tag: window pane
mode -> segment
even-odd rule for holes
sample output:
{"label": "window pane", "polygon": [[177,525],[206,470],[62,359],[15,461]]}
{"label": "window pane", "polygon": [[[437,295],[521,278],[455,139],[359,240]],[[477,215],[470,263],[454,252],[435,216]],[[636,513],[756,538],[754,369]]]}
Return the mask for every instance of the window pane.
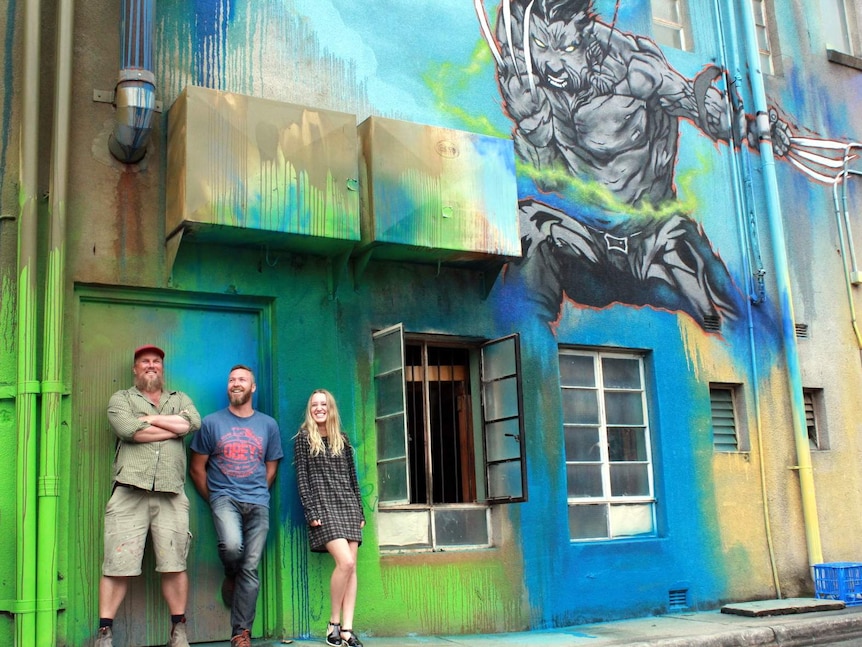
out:
{"label": "window pane", "polygon": [[596,386],[594,361],[592,356],[560,354],[560,366],[561,384],[565,386],[577,386],[592,387]]}
{"label": "window pane", "polygon": [[567,493],[569,497],[599,497],[603,495],[602,488],[601,465],[567,464],[566,468],[567,476]]}
{"label": "window pane", "polygon": [[378,472],[380,499],[381,502],[408,502],[407,474],[407,466],[406,459],[398,459],[390,462],[378,462]]}
{"label": "window pane", "polygon": [[403,416],[398,415],[377,420],[377,438],[378,460],[380,461],[395,458],[401,458],[405,456],[405,448],[404,423]]}
{"label": "window pane", "polygon": [[844,53],[853,54],[849,36],[848,25],[843,0],[820,0],[819,4],[821,8],[822,26],[824,30],[825,39],[827,43],[827,47]]}
{"label": "window pane", "polygon": [[639,428],[624,427],[622,428],[609,428],[607,432],[608,438],[608,452],[610,461],[648,461],[645,434],[645,429]]}
{"label": "window pane", "polygon": [[607,421],[608,425],[644,425],[643,405],[641,393],[623,392],[605,392],[605,402]]}
{"label": "window pane", "polygon": [[602,366],[603,384],[605,388],[621,388],[640,389],[641,385],[640,370],[640,365],[639,361],[635,359],[613,358],[602,358]]}
{"label": "window pane", "polygon": [[430,511],[391,511],[381,512],[377,517],[377,532],[381,548],[394,547],[430,548],[431,544],[430,521]]}
{"label": "window pane", "polygon": [[443,509],[434,511],[434,522],[435,546],[489,545],[489,539],[487,517],[487,508],[469,508],[465,509]]}
{"label": "window pane", "polygon": [[651,0],[652,14],[654,18],[657,18],[671,22],[678,23],[680,22],[680,18],[678,0]]}
{"label": "window pane", "polygon": [[597,424],[599,421],[599,411],[597,395],[597,391],[590,390],[563,388],[562,393],[563,417],[564,424]]}
{"label": "window pane", "polygon": [[610,520],[611,536],[615,537],[654,534],[653,508],[652,504],[638,504],[636,505],[611,505],[610,510]]}
{"label": "window pane", "polygon": [[400,370],[376,378],[375,382],[376,388],[377,417],[384,417],[389,415],[403,412],[404,401],[403,396],[403,380],[402,373]]}
{"label": "window pane", "polygon": [[500,463],[488,464],[488,482],[489,498],[519,498],[523,496],[521,465],[520,460]]}
{"label": "window pane", "polygon": [[566,459],[568,461],[601,461],[599,431],[598,427],[568,427],[564,427]]}
{"label": "window pane", "polygon": [[682,31],[678,28],[673,28],[658,24],[654,24],[653,27],[655,38],[658,43],[677,49],[683,49]]}
{"label": "window pane", "polygon": [[402,338],[400,325],[396,328],[387,330],[374,335],[374,363],[373,374],[376,376],[395,370],[401,370],[402,362]]}
{"label": "window pane", "polygon": [[607,505],[574,505],[569,507],[568,515],[570,538],[574,540],[608,538]]}
{"label": "window pane", "polygon": [[646,496],[650,494],[649,488],[648,471],[648,466],[644,464],[611,464],[610,468],[611,486],[611,492],[612,496]]}
{"label": "window pane", "polygon": [[502,418],[518,416],[518,400],[517,377],[511,377],[484,384],[485,402],[485,420],[490,421],[498,420]]}
{"label": "window pane", "polygon": [[510,419],[486,425],[487,460],[491,462],[521,457],[521,449],[519,423],[519,419]]}
{"label": "window pane", "polygon": [[483,363],[482,371],[484,380],[488,381],[507,376],[516,374],[515,337],[504,339],[487,345],[483,347],[482,359]]}

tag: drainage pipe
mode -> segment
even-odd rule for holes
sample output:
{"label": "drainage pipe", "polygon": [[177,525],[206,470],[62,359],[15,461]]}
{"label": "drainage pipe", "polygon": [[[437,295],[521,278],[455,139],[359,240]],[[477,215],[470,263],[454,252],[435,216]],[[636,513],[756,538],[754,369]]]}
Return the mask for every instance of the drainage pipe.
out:
{"label": "drainage pipe", "polygon": [[749,0],[743,0],[741,11],[744,35],[745,54],[751,74],[751,83],[756,119],[756,129],[765,189],[765,199],[776,277],[782,342],[788,377],[793,431],[798,465],[794,467],[799,473],[802,508],[808,557],[810,567],[823,561],[821,541],[809,442],[807,434],[801,374],[796,336],[791,286],[785,238],[775,165],[774,151],[771,139],[769,111],[760,64],[752,4]]}
{"label": "drainage pipe", "polygon": [[155,0],[122,0],[120,32],[120,70],[114,96],[114,103],[116,110],[114,129],[109,137],[109,150],[116,159],[126,164],[137,163],[144,157],[152,129],[152,124],[156,110],[155,83],[153,68],[153,31],[155,8]]}
{"label": "drainage pipe", "polygon": [[[858,275],[851,225],[847,204],[847,183],[852,175],[858,173],[847,169],[847,164],[850,147],[860,146],[854,143],[849,145],[846,152],[843,170],[832,186],[833,200],[838,230],[846,293],[851,317],[850,322],[856,338],[857,348],[862,349],[862,337],[858,323],[853,292],[854,281]],[[838,183],[842,183],[842,197],[839,204],[838,189]],[[848,267],[848,254],[850,259],[850,263]]]}
{"label": "drainage pipe", "polygon": [[59,469],[58,442],[62,425],[63,371],[63,324],[65,281],[66,215],[70,127],[71,67],[73,43],[74,0],[58,0],[56,51],[56,76],[54,97],[50,192],[49,248],[47,262],[44,321],[40,451],[40,466],[38,482],[38,515],[36,593],[38,602],[36,612],[35,647],[53,647],[57,641],[57,613],[60,607],[58,591],[58,529]]}
{"label": "drainage pipe", "polygon": [[[771,572],[776,598],[782,598],[771,523],[763,437],[763,420],[761,402],[762,393],[760,380],[753,313],[753,306],[763,301],[763,268],[759,253],[758,231],[756,227],[752,181],[752,167],[749,152],[745,144],[744,134],[731,140],[731,165],[733,176],[734,205],[737,211],[738,236],[749,292],[746,304],[747,329],[750,360],[752,398],[754,403],[755,433],[765,534]],[[736,14],[725,0],[722,7],[719,0],[715,0],[714,5],[718,21],[723,64],[728,71],[727,97],[730,123],[735,125],[737,114],[743,107],[736,88],[731,84],[731,80],[738,82],[741,78],[738,56],[740,49]]]}
{"label": "drainage pipe", "polygon": [[35,636],[37,512],[36,486],[37,466],[37,402],[40,389],[36,371],[37,297],[38,135],[40,63],[40,0],[26,0],[24,7],[23,65],[20,149],[17,310],[16,405],[16,563],[15,646],[33,645]]}

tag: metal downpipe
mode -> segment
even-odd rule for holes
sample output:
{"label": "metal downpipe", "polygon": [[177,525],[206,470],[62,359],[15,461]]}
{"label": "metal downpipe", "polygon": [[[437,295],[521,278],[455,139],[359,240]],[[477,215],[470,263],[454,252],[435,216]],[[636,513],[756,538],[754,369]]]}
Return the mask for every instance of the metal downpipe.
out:
{"label": "metal downpipe", "polygon": [[120,42],[120,70],[114,96],[114,104],[116,109],[115,124],[108,143],[111,154],[121,162],[129,164],[139,162],[145,155],[152,128],[152,124],[156,110],[155,83],[152,59],[155,0],[123,0],[121,5]]}
{"label": "metal downpipe", "polygon": [[49,249],[48,253],[44,319],[40,451],[38,487],[38,517],[36,589],[37,597],[35,647],[53,647],[57,641],[57,613],[60,607],[58,588],[58,534],[59,468],[58,442],[62,425],[63,371],[63,321],[65,286],[66,217],[70,124],[71,73],[73,40],[74,0],[58,0],[56,51],[56,74],[54,100],[50,187]]}
{"label": "metal downpipe", "polygon": [[[756,339],[754,327],[753,306],[762,300],[762,286],[750,283],[749,288],[751,292],[746,300],[747,327],[755,422],[755,441],[758,453],[758,467],[765,535],[771,573],[776,596],[779,600],[782,595],[775,553],[775,544],[771,523],[763,437],[763,419],[761,403],[762,394],[758,366]],[[749,226],[749,215],[752,224],[755,220],[750,155],[744,141],[731,143],[739,148],[731,148],[731,163],[734,180],[734,203],[738,214],[739,242],[742,251],[744,268],[750,278],[763,273],[758,251],[759,245],[753,250],[752,240],[757,243],[757,230],[751,231],[753,225]],[[717,13],[722,47],[723,62],[728,72],[740,70],[738,57],[740,50],[738,35],[738,22],[731,2],[727,0],[716,0],[714,5]],[[734,101],[731,94],[734,90],[728,85],[727,89],[729,100]],[[732,65],[728,61],[728,51],[733,56]],[[723,27],[722,19],[729,21],[727,28]],[[732,124],[734,115],[730,113],[729,117]],[[760,287],[761,294],[753,294]]]}
{"label": "metal downpipe", "polygon": [[760,66],[753,12],[750,0],[743,0],[742,15],[744,28],[746,57],[750,69],[754,71],[751,76],[763,176],[765,187],[767,213],[774,259],[780,312],[781,334],[788,376],[793,430],[800,482],[802,508],[808,556],[809,566],[823,562],[821,541],[810,450],[806,426],[802,383],[796,335],[788,261],[775,166],[774,152],[771,139],[768,106]]}
{"label": "metal downpipe", "polygon": [[40,388],[37,378],[37,356],[36,352],[37,318],[36,300],[37,292],[38,138],[40,65],[40,0],[26,0],[24,7],[23,68],[20,145],[20,169],[18,251],[16,393],[16,555],[15,646],[29,647],[35,640],[37,512],[36,484],[37,474],[37,401]]}

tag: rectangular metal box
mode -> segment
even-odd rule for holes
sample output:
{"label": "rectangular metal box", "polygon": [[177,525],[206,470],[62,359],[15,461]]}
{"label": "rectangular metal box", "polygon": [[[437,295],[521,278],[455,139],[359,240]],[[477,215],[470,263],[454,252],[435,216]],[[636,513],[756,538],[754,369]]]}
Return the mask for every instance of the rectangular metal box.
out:
{"label": "rectangular metal box", "polygon": [[355,115],[312,108],[189,85],[176,100],[168,114],[168,164],[166,210],[167,238],[178,236],[200,242],[266,246],[322,254],[337,254],[353,247],[360,237],[358,178],[358,141]]}
{"label": "rectangular metal box", "polygon": [[400,260],[456,262],[497,260],[521,256],[514,152],[512,140],[372,116],[359,125],[361,156],[360,164],[362,249],[371,249],[375,258]]}

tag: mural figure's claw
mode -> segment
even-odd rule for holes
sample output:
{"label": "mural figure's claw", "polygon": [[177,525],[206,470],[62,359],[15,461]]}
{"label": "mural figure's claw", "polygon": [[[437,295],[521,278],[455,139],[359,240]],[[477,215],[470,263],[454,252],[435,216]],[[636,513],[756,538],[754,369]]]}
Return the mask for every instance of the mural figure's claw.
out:
{"label": "mural figure's claw", "polygon": [[798,169],[813,179],[828,184],[835,184],[841,182],[846,175],[847,163],[859,158],[858,154],[852,152],[854,148],[861,148],[862,144],[855,142],[845,142],[834,140],[805,137],[790,137],[790,147],[786,155],[787,160]]}
{"label": "mural figure's claw", "polygon": [[474,6],[480,26],[482,34],[489,46],[489,48],[496,62],[498,67],[503,67],[503,59],[496,42],[492,34],[482,0],[474,0]]}

